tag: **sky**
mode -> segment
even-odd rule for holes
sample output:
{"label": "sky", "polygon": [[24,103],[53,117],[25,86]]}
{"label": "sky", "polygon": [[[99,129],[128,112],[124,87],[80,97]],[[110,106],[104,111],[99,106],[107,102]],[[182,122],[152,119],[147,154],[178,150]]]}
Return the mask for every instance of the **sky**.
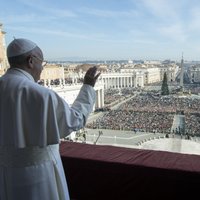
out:
{"label": "sky", "polygon": [[15,38],[25,38],[34,41],[44,51],[44,56],[47,60],[78,59],[82,59],[109,60],[113,59],[150,60],[163,60],[167,59],[179,61],[183,53],[185,60],[200,60],[200,0],[55,0],[0,0],[1,9],[0,10],[0,23],[3,23],[3,29],[6,33],[6,46]]}

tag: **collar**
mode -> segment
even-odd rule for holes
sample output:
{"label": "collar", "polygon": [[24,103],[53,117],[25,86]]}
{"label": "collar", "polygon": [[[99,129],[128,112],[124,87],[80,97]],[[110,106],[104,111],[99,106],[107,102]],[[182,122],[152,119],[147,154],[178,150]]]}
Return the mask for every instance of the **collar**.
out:
{"label": "collar", "polygon": [[23,74],[24,75],[30,80],[35,82],[35,81],[32,75],[27,72],[26,71],[19,68],[11,68],[8,70],[12,70],[17,71]]}

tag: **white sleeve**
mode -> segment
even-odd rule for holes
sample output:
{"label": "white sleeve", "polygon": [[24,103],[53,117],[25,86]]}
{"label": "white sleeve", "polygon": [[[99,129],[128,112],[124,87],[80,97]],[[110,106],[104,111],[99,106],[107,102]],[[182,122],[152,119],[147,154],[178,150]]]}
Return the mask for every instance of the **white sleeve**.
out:
{"label": "white sleeve", "polygon": [[91,113],[95,102],[96,96],[94,88],[92,86],[85,84],[84,84],[81,89],[77,97],[72,106],[72,108],[80,112],[84,115],[85,119],[86,121],[88,117],[90,113]]}
{"label": "white sleeve", "polygon": [[56,111],[57,115],[59,133],[61,138],[65,137],[71,133],[73,131],[79,130],[85,126],[87,118],[92,111],[95,101],[96,97],[94,88],[88,85],[84,84],[81,88],[81,89],[77,97],[71,107],[62,99],[60,98],[58,102],[58,106]]}

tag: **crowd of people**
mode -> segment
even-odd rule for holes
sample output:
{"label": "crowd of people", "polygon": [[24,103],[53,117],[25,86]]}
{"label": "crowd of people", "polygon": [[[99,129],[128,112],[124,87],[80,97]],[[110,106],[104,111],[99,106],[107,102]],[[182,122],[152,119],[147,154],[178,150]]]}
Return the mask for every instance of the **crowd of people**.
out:
{"label": "crowd of people", "polygon": [[145,93],[147,94],[142,94],[137,96],[129,101],[122,105],[121,105],[120,109],[123,110],[141,111],[148,112],[160,112],[175,113],[180,110],[184,110],[184,113],[189,113],[187,114],[195,113],[199,113],[198,109],[200,105],[200,102],[198,98],[191,98],[191,96],[185,97],[181,97],[176,95],[162,96],[156,96],[152,93]]}
{"label": "crowd of people", "polygon": [[111,111],[107,113],[98,119],[94,122],[88,124],[87,127],[90,128],[98,128],[105,129],[122,130],[131,131],[138,132],[136,131],[145,132],[157,132],[170,133],[171,129],[171,125],[173,121],[173,116],[174,115],[165,113],[147,112],[136,112],[129,110],[111,110]]}
{"label": "crowd of people", "polygon": [[186,131],[185,129],[186,134],[188,134],[192,136],[200,136],[200,114],[186,114],[185,117]]}
{"label": "crowd of people", "polygon": [[109,89],[105,90],[104,96],[105,96],[104,104],[107,106],[111,105],[109,104],[117,103],[122,100],[130,96],[131,95],[133,95],[137,89],[135,88],[124,88],[120,89]]}
{"label": "crowd of people", "polygon": [[[120,130],[152,132],[170,133],[173,122],[174,114],[185,114],[185,134],[197,135],[199,134],[200,126],[200,117],[199,112],[200,102],[198,98],[194,98],[191,96],[180,96],[176,95],[160,96],[153,92],[143,92],[126,102],[119,106],[117,110],[112,110],[106,113],[95,121],[86,125],[89,128],[95,128]],[[114,92],[108,91],[112,94],[108,97],[115,96]],[[121,96],[125,96],[125,94],[130,95],[130,91],[126,93]],[[107,95],[104,97],[107,98]]]}

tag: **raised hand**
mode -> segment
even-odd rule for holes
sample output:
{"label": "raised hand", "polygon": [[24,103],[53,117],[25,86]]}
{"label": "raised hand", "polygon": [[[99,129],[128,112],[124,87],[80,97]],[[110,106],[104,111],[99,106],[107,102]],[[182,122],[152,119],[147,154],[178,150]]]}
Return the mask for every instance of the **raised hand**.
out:
{"label": "raised hand", "polygon": [[89,68],[84,77],[84,79],[83,83],[86,84],[90,85],[90,86],[94,87],[95,84],[97,80],[101,73],[100,72],[97,74],[96,75],[97,69],[97,68],[98,67],[94,66],[90,68]]}

